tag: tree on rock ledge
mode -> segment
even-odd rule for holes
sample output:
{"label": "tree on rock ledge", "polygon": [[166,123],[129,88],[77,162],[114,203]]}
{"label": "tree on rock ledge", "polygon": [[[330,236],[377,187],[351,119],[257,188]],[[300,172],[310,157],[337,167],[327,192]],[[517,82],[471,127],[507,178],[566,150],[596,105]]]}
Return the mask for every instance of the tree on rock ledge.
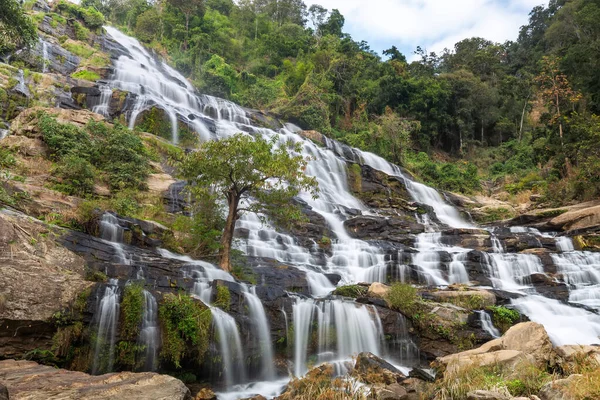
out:
{"label": "tree on rock ledge", "polygon": [[[277,146],[277,136],[270,140],[242,134],[238,134],[223,140],[205,142],[198,151],[186,155],[181,164],[182,173],[190,186],[212,192],[227,199],[228,213],[221,241],[220,268],[231,272],[231,263],[230,254],[235,224],[242,212],[265,213],[279,222],[289,222],[303,218],[300,209],[292,203],[292,198],[302,191],[307,191],[316,197],[318,192],[317,181],[303,173],[308,161],[300,154],[301,144],[284,143]],[[241,205],[242,200],[247,200]]]}

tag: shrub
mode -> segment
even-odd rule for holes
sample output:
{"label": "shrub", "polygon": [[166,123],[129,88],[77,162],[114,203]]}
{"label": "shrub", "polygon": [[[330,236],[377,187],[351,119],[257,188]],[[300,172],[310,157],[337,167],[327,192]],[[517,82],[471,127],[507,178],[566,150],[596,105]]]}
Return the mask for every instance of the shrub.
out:
{"label": "shrub", "polygon": [[121,216],[134,217],[137,215],[141,208],[136,196],[136,192],[132,190],[122,190],[124,191],[117,192],[111,199],[109,204],[111,209]]}
{"label": "shrub", "polygon": [[491,306],[487,308],[492,314],[492,320],[495,326],[497,326],[502,332],[506,332],[510,327],[520,320],[520,315],[518,311],[501,306]]}
{"label": "shrub", "polygon": [[121,339],[126,340],[135,341],[140,333],[140,329],[143,318],[144,304],[144,290],[142,286],[138,284],[130,284],[125,287],[122,300],[120,306],[121,317],[120,334]]}
{"label": "shrub", "polygon": [[84,197],[93,193],[95,181],[95,174],[93,166],[85,159],[81,158],[76,155],[70,154],[63,158],[61,164],[56,167],[55,175],[61,179],[61,182],[55,185],[56,189],[66,194]]}
{"label": "shrub", "polygon": [[4,169],[12,167],[16,165],[16,160],[10,150],[5,148],[0,148],[0,169]]}
{"label": "shrub", "polygon": [[412,315],[416,308],[419,297],[417,293],[417,289],[409,284],[401,283],[397,282],[392,285],[386,296],[386,300],[390,307],[399,311],[408,316]]}
{"label": "shrub", "polygon": [[193,346],[195,349],[197,363],[201,363],[208,348],[210,331],[210,326],[212,319],[210,309],[186,295],[182,295],[166,294],[159,308],[159,317],[162,327],[162,344],[161,357],[165,360],[172,362],[177,369],[181,368],[181,361],[183,357],[188,355],[188,346]]}

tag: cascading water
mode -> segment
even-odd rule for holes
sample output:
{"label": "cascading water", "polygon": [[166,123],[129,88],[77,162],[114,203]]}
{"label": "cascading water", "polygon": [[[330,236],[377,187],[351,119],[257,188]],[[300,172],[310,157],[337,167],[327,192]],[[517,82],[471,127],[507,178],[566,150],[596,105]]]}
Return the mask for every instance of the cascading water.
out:
{"label": "cascading water", "polygon": [[48,71],[49,58],[48,51],[48,45],[46,41],[41,38],[39,38],[42,48],[42,73],[47,73]]}
{"label": "cascading water", "polygon": [[147,371],[152,371],[156,370],[158,361],[158,352],[160,345],[160,340],[158,322],[158,305],[154,296],[146,290],[143,291],[144,299],[144,305],[142,323],[139,340],[144,349],[144,369]]}
{"label": "cascading water", "polygon": [[249,309],[249,315],[254,325],[254,329],[260,345],[261,352],[262,374],[261,372],[262,379],[269,380],[273,380],[275,377],[273,353],[269,323],[266,316],[264,308],[256,293],[254,286],[249,291],[245,291],[244,295]]}
{"label": "cascading water", "polygon": [[489,314],[485,311],[482,310],[477,312],[480,316],[480,322],[483,330],[490,334],[493,338],[497,338],[501,335],[499,330],[494,326],[491,318]]}
{"label": "cascading water", "polygon": [[119,224],[118,218],[112,214],[108,213],[104,213],[100,221],[100,236],[114,248],[115,252],[115,261],[120,264],[127,265],[131,265],[131,258],[126,253],[122,245],[124,229]]}
{"label": "cascading water", "polygon": [[216,307],[211,307],[212,316],[212,320],[215,332],[218,336],[217,341],[219,345],[219,354],[220,356],[224,381],[227,387],[231,386],[235,383],[240,383],[246,381],[245,360],[238,327],[233,317]]}
{"label": "cascading water", "polygon": [[[306,192],[300,196],[314,211],[323,217],[332,233],[331,255],[323,262],[318,261],[312,248],[304,248],[291,236],[279,233],[274,227],[262,223],[256,215],[245,215],[238,222],[237,229],[248,229],[248,239],[241,240],[238,249],[258,258],[272,258],[299,268],[307,273],[313,297],[325,297],[335,288],[322,273],[336,273],[342,277],[341,283],[385,281],[390,273],[390,264],[379,245],[351,238],[344,226],[344,221],[358,214],[368,215],[372,212],[350,192],[346,170],[347,160],[376,169],[404,182],[414,201],[430,206],[434,213],[417,217],[426,227],[427,233],[418,235],[412,260],[424,281],[431,285],[442,286],[454,283],[470,283],[465,264],[469,249],[443,245],[440,230],[447,228],[475,229],[435,190],[408,178],[400,168],[372,154],[349,148],[327,138],[323,148],[297,134],[300,129],[288,124],[278,132],[252,125],[244,109],[228,101],[197,94],[183,76],[153,56],[140,43],[108,26],[107,33],[128,52],[114,61],[114,73],[101,90],[102,100],[96,111],[107,114],[112,88],[132,93],[133,107],[127,122],[133,128],[140,113],[151,107],[162,108],[171,121],[172,141],[178,142],[178,124],[185,124],[196,131],[201,140],[225,138],[239,132],[250,132],[270,138],[279,135],[279,143],[290,141],[302,144],[302,154],[311,158],[305,173],[317,178],[321,195],[315,200]],[[293,306],[288,335],[294,338],[294,375],[301,376],[314,361],[342,360],[358,352],[369,351],[385,356],[382,327],[374,308],[336,299],[297,298]],[[492,254],[484,253],[487,274],[496,288],[518,292],[521,297],[513,301],[513,305],[532,319],[545,325],[554,343],[587,344],[599,342],[600,316],[542,296],[530,285],[530,275],[544,272],[540,259],[536,255],[506,253],[501,242],[492,232]],[[573,252],[564,239],[557,239],[557,247],[564,253],[552,256],[571,287],[571,301],[593,306],[598,303],[585,290],[595,293],[593,275],[597,269],[597,261],[587,253]],[[238,326],[233,318],[222,310],[211,307],[225,381],[228,386],[246,381],[245,368],[238,368],[244,358]],[[211,297],[210,284],[213,279],[234,280],[231,276],[210,264],[187,259],[188,266],[184,270],[194,281],[193,293],[208,304]],[[252,313],[258,337],[266,337],[265,328],[260,310],[257,306]],[[549,237],[532,228],[510,228],[513,233]],[[400,279],[406,278],[409,267],[397,265]],[[258,393],[242,391],[223,394],[223,398],[233,398],[240,393]],[[256,302],[250,290],[244,295],[249,303]],[[111,230],[115,222],[106,217],[105,226]],[[400,339],[405,349],[411,348],[409,339]],[[164,257],[181,257],[162,251]],[[482,325],[488,321],[481,315]],[[488,326],[491,335],[493,326]]]}
{"label": "cascading water", "polygon": [[110,372],[113,370],[117,327],[119,316],[119,294],[118,281],[112,278],[107,285],[101,299],[99,299],[96,315],[97,321],[97,330],[92,372],[94,374]]}
{"label": "cascading water", "polygon": [[9,132],[9,130],[5,129],[0,129],[0,140],[2,140],[8,136]]}

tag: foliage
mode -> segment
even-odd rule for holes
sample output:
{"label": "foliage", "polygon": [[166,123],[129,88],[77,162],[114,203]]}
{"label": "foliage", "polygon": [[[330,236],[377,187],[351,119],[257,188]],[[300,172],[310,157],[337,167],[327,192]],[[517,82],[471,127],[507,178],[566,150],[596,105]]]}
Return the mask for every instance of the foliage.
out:
{"label": "foliage", "polygon": [[30,18],[26,16],[20,2],[16,0],[3,0],[0,4],[0,54],[4,53],[8,51],[12,51],[19,47],[32,45],[37,40],[37,30]]}
{"label": "foliage", "polygon": [[[302,215],[298,207],[292,204],[291,199],[302,190],[311,191],[316,197],[317,189],[316,179],[305,176],[302,172],[308,161],[300,154],[298,144],[282,143],[276,148],[276,137],[268,141],[260,137],[254,138],[248,135],[236,134],[230,138],[218,141],[210,141],[203,144],[198,151],[188,154],[181,163],[182,174],[188,181],[191,187],[211,193],[225,199],[228,205],[228,214],[223,235],[221,239],[221,267],[227,270],[231,270],[230,253],[235,223],[241,212],[265,212],[275,220],[283,223],[301,219]],[[249,196],[257,200],[240,206]]]}
{"label": "foliage", "polygon": [[[149,158],[148,152],[140,138],[121,125],[110,127],[105,124],[97,122],[90,122],[83,130],[72,124],[61,124],[53,117],[43,112],[38,114],[38,125],[44,141],[48,146],[52,159],[58,163],[58,171],[60,176],[64,177],[63,189],[74,194],[79,193],[87,194],[91,192],[94,178],[94,169],[103,175],[111,190],[118,191],[128,189],[145,190],[145,181],[150,171]],[[70,185],[67,179],[76,179]]]}
{"label": "foliage", "polygon": [[520,315],[518,311],[501,306],[491,306],[487,308],[492,314],[492,320],[495,326],[497,326],[502,332],[506,332],[509,328],[520,320]]}
{"label": "foliage", "polygon": [[135,341],[139,335],[144,311],[144,290],[142,286],[138,284],[130,284],[125,287],[122,300],[120,306],[121,323],[120,324],[120,339],[128,341]]}
{"label": "foliage", "polygon": [[353,298],[357,298],[366,295],[368,288],[364,286],[358,285],[347,285],[345,286],[341,286],[336,288],[333,292],[334,295]]}
{"label": "foliage", "polygon": [[74,154],[69,154],[64,157],[53,173],[54,176],[60,179],[60,182],[54,185],[54,188],[66,194],[80,197],[84,197],[93,194],[96,175],[93,167],[89,161]]}
{"label": "foliage", "polygon": [[[159,307],[159,318],[161,323],[162,343],[161,357],[165,360],[171,362],[177,369],[181,368],[181,362],[184,357],[188,357],[194,354],[196,363],[201,363],[208,348],[212,316],[210,310],[201,303],[184,294],[166,294]],[[190,353],[190,347],[194,347],[194,352]]]}

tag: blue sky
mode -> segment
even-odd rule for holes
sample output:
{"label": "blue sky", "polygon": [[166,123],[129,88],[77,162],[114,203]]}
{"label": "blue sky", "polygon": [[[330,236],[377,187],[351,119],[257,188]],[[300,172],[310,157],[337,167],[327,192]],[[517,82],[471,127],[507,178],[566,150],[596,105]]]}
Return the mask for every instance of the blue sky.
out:
{"label": "blue sky", "polygon": [[497,42],[516,39],[520,27],[528,22],[528,14],[535,5],[548,5],[548,0],[309,0],[305,0],[306,5],[319,4],[328,9],[338,8],[346,19],[345,32],[350,33],[355,41],[365,40],[370,44],[371,48],[379,53],[393,45],[399,48],[410,60],[414,59],[413,52],[419,45],[430,51],[440,52],[445,48],[452,48],[456,42],[469,37],[479,36]]}

